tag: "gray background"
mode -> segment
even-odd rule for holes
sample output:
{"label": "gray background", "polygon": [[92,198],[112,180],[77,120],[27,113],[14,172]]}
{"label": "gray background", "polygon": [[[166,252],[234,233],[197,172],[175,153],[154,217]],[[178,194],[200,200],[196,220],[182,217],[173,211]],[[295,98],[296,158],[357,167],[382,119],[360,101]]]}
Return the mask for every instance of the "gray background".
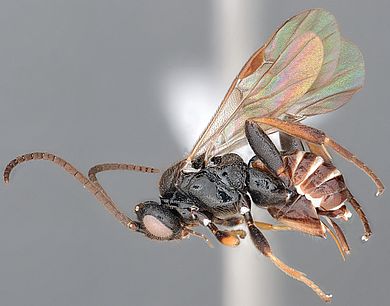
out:
{"label": "gray background", "polygon": [[[37,150],[58,153],[85,172],[95,163],[111,161],[132,162],[165,168],[186,154],[168,124],[178,115],[173,110],[167,118],[161,85],[166,73],[177,67],[195,67],[216,74],[218,58],[213,29],[217,5],[207,1],[4,1],[0,2],[0,161],[2,167],[16,155]],[[0,187],[0,305],[222,305],[224,299],[222,255],[235,250],[209,249],[200,241],[192,239],[177,243],[156,243],[129,233],[113,220],[78,183],[52,165],[41,161],[16,169],[10,185]],[[366,85],[346,107],[326,116],[318,125],[374,168],[387,186],[390,181],[390,175],[387,157],[389,148],[388,83],[390,45],[388,35],[390,27],[388,1],[275,1],[242,1],[251,17],[241,22],[251,22],[250,50],[254,51],[287,18],[306,8],[323,6],[335,14],[343,34],[361,47],[366,63]],[[276,252],[289,263],[305,271],[325,289],[334,292],[334,305],[387,305],[389,289],[389,192],[380,198],[374,198],[374,186],[361,172],[349,164],[336,158],[352,190],[365,208],[375,234],[365,246],[360,241],[362,229],[357,217],[344,227],[352,249],[352,255],[343,264],[332,240],[323,241],[291,233],[268,233],[269,241],[278,241]],[[116,172],[101,175],[101,180],[121,208],[130,213],[136,202],[157,197],[157,177]],[[272,279],[277,289],[266,297],[277,305],[323,305],[311,291],[274,269]],[[250,53],[239,54],[242,61],[235,63],[237,72]],[[245,291],[247,279],[242,279],[239,291]],[[218,95],[220,100],[228,86],[227,81]],[[202,109],[188,109],[195,114]],[[262,305],[261,296],[256,303]]]}

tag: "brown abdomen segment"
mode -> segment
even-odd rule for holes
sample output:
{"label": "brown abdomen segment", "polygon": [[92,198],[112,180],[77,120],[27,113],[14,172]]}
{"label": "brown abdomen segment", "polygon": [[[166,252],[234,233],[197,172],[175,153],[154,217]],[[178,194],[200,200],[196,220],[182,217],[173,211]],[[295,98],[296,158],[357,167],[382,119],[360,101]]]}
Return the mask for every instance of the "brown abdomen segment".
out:
{"label": "brown abdomen segment", "polygon": [[[322,157],[309,152],[298,151],[298,152],[284,157],[286,173],[290,178],[292,184],[296,189],[298,193],[305,196],[317,209],[327,211],[334,211],[339,209],[343,206],[345,201],[349,198],[349,193],[344,181],[343,177],[338,169],[334,167],[331,163],[324,161]],[[347,209],[343,216],[338,216],[345,219],[349,219],[350,213]]]}

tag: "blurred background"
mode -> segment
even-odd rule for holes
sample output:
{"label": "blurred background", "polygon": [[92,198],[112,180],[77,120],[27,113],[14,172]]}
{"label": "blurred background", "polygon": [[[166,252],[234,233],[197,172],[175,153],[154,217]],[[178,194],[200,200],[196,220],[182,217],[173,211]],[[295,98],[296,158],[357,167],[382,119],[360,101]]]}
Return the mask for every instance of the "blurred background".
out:
{"label": "blurred background", "polygon": [[[2,167],[17,155],[33,151],[49,151],[59,154],[85,173],[94,164],[104,162],[127,162],[153,166],[163,169],[185,156],[219,104],[234,77],[247,59],[288,18],[307,8],[324,7],[336,16],[343,35],[359,46],[366,61],[366,85],[343,109],[309,122],[331,135],[375,169],[386,185],[390,184],[389,161],[388,80],[390,45],[386,31],[390,28],[388,1],[254,1],[171,1],[100,1],[23,1],[1,0],[0,5],[0,162]],[[0,185],[0,305],[170,305],[227,305],[323,305],[309,289],[278,271],[246,241],[237,249],[228,249],[218,245],[213,250],[197,239],[168,243],[155,242],[124,230],[75,180],[48,162],[35,162],[15,169],[10,186]],[[344,263],[332,239],[321,240],[295,233],[266,233],[275,253],[289,264],[305,272],[325,290],[334,294],[333,305],[388,305],[389,279],[389,191],[379,198],[374,197],[375,187],[364,174],[343,160],[335,157],[335,163],[343,172],[352,191],[364,207],[375,234],[368,243],[361,243],[362,228],[357,216],[343,226],[353,252]],[[158,197],[156,184],[159,176],[111,171],[98,177],[121,208],[131,215],[136,203]],[[256,211],[258,218],[264,220],[265,212]]]}

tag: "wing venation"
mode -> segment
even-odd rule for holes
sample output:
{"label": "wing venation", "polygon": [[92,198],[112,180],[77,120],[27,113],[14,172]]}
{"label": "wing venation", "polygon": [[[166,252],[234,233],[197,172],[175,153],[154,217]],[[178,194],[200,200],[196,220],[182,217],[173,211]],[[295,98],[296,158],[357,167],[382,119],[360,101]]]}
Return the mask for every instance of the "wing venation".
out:
{"label": "wing venation", "polygon": [[[362,56],[357,47],[341,38],[335,17],[323,9],[311,9],[303,12],[289,19],[274,33],[266,44],[254,53],[234,80],[220,106],[187,158],[188,162],[205,153],[206,162],[211,156],[232,151],[247,144],[244,132],[244,124],[247,119],[255,117],[272,117],[288,120],[300,120],[306,117],[320,114],[332,111],[344,105],[362,85],[364,80],[364,64]],[[268,133],[273,131],[265,127]]]}

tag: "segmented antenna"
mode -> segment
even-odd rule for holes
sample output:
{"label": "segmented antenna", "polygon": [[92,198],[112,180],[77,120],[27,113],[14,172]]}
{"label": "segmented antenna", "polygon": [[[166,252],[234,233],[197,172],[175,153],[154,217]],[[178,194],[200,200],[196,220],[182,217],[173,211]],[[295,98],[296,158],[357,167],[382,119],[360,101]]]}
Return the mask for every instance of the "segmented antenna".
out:
{"label": "segmented antenna", "polygon": [[159,170],[153,168],[133,165],[115,164],[106,164],[98,165],[92,168],[91,169],[89,174],[91,179],[86,178],[83,174],[67,161],[53,154],[44,152],[34,152],[19,156],[9,162],[4,171],[3,178],[5,183],[9,183],[10,174],[16,166],[22,163],[33,160],[46,160],[54,163],[78,180],[83,186],[86,189],[116,218],[120,223],[132,230],[136,230],[138,227],[133,225],[137,224],[118,209],[115,203],[107,194],[97,181],[96,177],[96,173],[107,170],[113,170],[122,169],[153,173]]}
{"label": "segmented antenna", "polygon": [[88,172],[88,176],[90,181],[92,182],[98,187],[107,195],[107,194],[103,188],[98,181],[96,175],[98,173],[106,171],[122,170],[129,171],[133,171],[145,173],[159,173],[160,171],[159,169],[145,166],[131,164],[117,163],[102,163],[104,164],[99,164],[92,167]]}

